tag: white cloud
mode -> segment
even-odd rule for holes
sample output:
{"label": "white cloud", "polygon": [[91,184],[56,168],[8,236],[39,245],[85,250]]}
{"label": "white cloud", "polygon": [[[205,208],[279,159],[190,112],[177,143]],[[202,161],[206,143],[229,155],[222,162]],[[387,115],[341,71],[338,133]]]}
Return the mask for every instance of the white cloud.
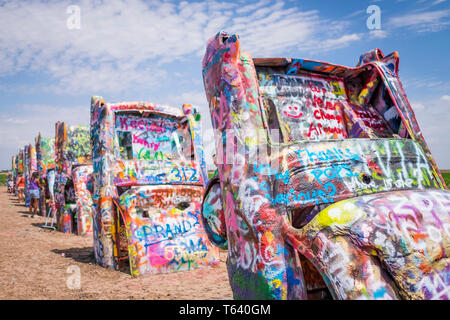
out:
{"label": "white cloud", "polygon": [[446,1],[447,0],[437,0],[432,3],[433,7],[435,5],[437,5]]}
{"label": "white cloud", "polygon": [[423,135],[440,169],[450,169],[450,139],[447,138],[450,136],[450,126],[446,125],[450,122],[450,99],[442,99],[444,97],[449,97],[444,95],[441,99],[433,99],[422,101],[410,101]]}
{"label": "white cloud", "polygon": [[422,110],[425,109],[425,105],[424,104],[419,102],[414,102],[416,103],[411,103],[411,106],[414,111]]}
{"label": "white cloud", "polygon": [[327,50],[345,47],[349,45],[352,42],[357,41],[361,39],[361,35],[360,34],[352,33],[354,34],[350,34],[344,35],[338,38],[332,39],[328,39],[319,43],[317,43],[317,47],[315,47],[319,50]]}
{"label": "white cloud", "polygon": [[424,89],[428,92],[434,91],[437,90],[441,91],[444,90],[450,90],[450,82],[443,82],[445,81],[439,79],[435,76],[424,76],[426,77],[416,78],[407,78],[402,80],[402,84],[403,82],[405,86],[405,88],[411,89],[409,88],[418,88],[424,90]]}
{"label": "white cloud", "polygon": [[255,56],[281,55],[290,48],[322,50],[331,50],[349,45],[353,41],[359,40],[359,35],[342,33],[346,23],[342,21],[328,21],[320,17],[318,11],[303,11],[297,8],[289,8],[281,1],[274,3],[264,0],[254,4],[240,5],[233,3],[222,3],[214,1],[188,3],[184,1],[178,4],[161,1],[124,0],[98,1],[81,0],[76,4],[80,7],[81,29],[68,30],[66,22],[70,15],[65,11],[72,1],[29,1],[25,2],[5,1],[0,6],[0,76],[13,75],[23,71],[48,75],[53,85],[41,84],[40,89],[60,94],[66,93],[75,94],[98,92],[118,92],[158,85],[168,76],[162,65],[191,58],[200,59],[204,53],[207,39],[222,29],[240,34],[243,46]]}
{"label": "white cloud", "polygon": [[416,13],[411,13],[400,16],[393,17],[388,20],[388,24],[395,28],[406,28],[420,32],[433,32],[440,31],[446,28],[450,23],[450,10],[437,10],[433,11],[429,11]]}
{"label": "white cloud", "polygon": [[[21,148],[27,144],[34,144],[35,138],[39,132],[46,137],[55,137],[55,123],[58,121],[64,121],[70,125],[89,125],[89,103],[85,106],[66,108],[48,105],[23,105],[17,106],[14,114],[10,114],[3,112],[0,116],[0,145],[2,149],[11,150],[15,153]],[[0,163],[4,166],[6,164]]]}
{"label": "white cloud", "polygon": [[373,30],[369,32],[369,36],[374,39],[383,39],[387,37],[388,35],[386,31],[379,29],[381,30]]}
{"label": "white cloud", "polygon": [[362,10],[358,10],[351,13],[345,16],[345,18],[354,18],[354,17],[366,14],[366,9],[360,9]]}
{"label": "white cloud", "polygon": [[443,95],[441,98],[441,100],[448,101],[450,101],[450,95]]}

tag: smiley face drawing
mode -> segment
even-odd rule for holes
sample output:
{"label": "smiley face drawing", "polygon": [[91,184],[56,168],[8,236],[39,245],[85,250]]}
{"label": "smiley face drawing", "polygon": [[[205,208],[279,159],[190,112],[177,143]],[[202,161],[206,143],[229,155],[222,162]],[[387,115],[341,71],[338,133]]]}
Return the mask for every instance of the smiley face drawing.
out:
{"label": "smiley face drawing", "polygon": [[283,109],[283,114],[291,118],[297,119],[301,117],[303,114],[304,113],[300,112],[300,108],[297,106],[287,105],[285,109],[284,111]]}

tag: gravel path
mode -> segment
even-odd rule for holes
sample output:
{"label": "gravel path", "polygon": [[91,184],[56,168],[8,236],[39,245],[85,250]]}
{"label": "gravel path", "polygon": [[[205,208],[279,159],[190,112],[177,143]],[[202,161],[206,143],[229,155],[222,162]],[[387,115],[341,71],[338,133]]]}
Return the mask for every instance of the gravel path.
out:
{"label": "gravel path", "polygon": [[[16,197],[8,193],[5,187],[0,187],[0,215],[1,219],[0,230],[0,299],[158,299],[192,299],[197,300],[220,299],[232,299],[225,263],[226,253],[221,251],[221,260],[219,266],[169,274],[149,275],[139,278],[134,278],[123,272],[105,269],[95,264],[91,237],[84,238],[71,234],[66,234],[56,231],[44,231],[39,228],[46,220],[42,217],[31,219],[28,215],[28,208],[18,202]],[[70,284],[77,284],[72,281],[74,274],[69,270],[80,270],[81,279],[80,288],[69,289]]]}

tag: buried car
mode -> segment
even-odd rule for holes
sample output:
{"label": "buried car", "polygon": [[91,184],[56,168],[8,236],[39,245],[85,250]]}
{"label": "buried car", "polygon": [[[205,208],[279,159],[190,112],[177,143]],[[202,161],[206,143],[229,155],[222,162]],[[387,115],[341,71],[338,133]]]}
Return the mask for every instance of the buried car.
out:
{"label": "buried car", "polygon": [[24,169],[25,187],[24,191],[25,199],[25,204],[28,208],[31,205],[30,190],[29,191],[31,178],[33,172],[37,171],[36,150],[34,145],[30,144],[29,144],[24,147]]}
{"label": "buried car", "polygon": [[250,54],[241,50],[238,35],[221,32],[209,40],[203,62],[203,79],[216,138],[218,176],[211,179],[206,189],[202,207],[202,219],[211,242],[228,251],[227,266],[231,288],[236,299],[450,299],[450,275],[449,247],[450,224],[450,195],[421,132],[398,76],[398,52],[386,56],[378,49],[362,55],[356,68],[310,60],[281,58],[253,59]]}
{"label": "buried car", "polygon": [[200,213],[201,202],[207,178],[200,128],[200,115],[192,105],[183,105],[183,110],[164,105],[142,102],[105,103],[102,97],[93,96],[91,102],[91,138],[93,150],[93,203],[94,247],[96,263],[104,267],[129,271],[134,277],[150,273],[162,273],[185,270],[218,264],[218,249],[211,245],[203,228]]}
{"label": "buried car", "polygon": [[18,161],[19,155],[17,154],[12,156],[12,165],[11,163],[12,169],[12,174],[11,178],[13,182],[13,192],[17,197],[17,191],[16,184],[17,178],[19,174]]}
{"label": "buried car", "polygon": [[40,193],[39,207],[39,211],[42,216],[46,216],[46,215],[49,210],[53,210],[53,214],[55,213],[54,198],[54,191],[53,189],[55,173],[55,139],[42,137],[40,133],[39,133],[35,140],[36,155],[37,161],[37,170],[39,173],[40,178],[43,183],[43,187]]}
{"label": "buried car", "polygon": [[[90,141],[90,133],[89,126],[78,125],[76,126],[67,126],[65,122],[58,121],[55,126],[55,142],[56,174],[54,180],[54,197],[56,210],[57,226],[59,230],[65,233],[75,233],[79,235],[86,236],[92,235],[93,231],[92,220],[92,157]],[[50,176],[49,189],[53,181],[53,176]]]}
{"label": "buried car", "polygon": [[24,191],[25,199],[25,206],[29,207],[31,203],[30,192],[30,185],[31,175],[37,170],[36,155],[36,150],[35,146],[31,144],[27,144],[24,148],[23,155],[23,175],[25,179],[25,187]]}
{"label": "buried car", "polygon": [[14,192],[17,197],[18,194],[18,185],[17,187],[18,178],[24,174],[23,154],[23,149],[20,149],[18,153],[15,157],[15,163],[16,173],[14,179]]}

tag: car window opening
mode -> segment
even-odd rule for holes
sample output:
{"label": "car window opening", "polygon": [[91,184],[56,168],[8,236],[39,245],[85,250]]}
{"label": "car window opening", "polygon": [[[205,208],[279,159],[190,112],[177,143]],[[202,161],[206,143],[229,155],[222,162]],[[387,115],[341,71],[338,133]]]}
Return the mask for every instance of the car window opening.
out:
{"label": "car window opening", "polygon": [[279,69],[263,68],[257,68],[261,94],[263,100],[265,117],[268,125],[269,134],[274,142],[279,139],[284,142],[298,142],[306,140],[331,140],[355,138],[409,138],[408,133],[402,125],[402,121],[385,85],[378,74],[372,70],[361,72],[354,76],[346,79],[307,72],[303,72],[295,75],[282,74]]}
{"label": "car window opening", "polygon": [[125,160],[146,160],[151,161],[190,160],[194,160],[194,153],[189,126],[187,120],[183,121],[159,115],[145,113],[144,115],[138,112],[134,113],[117,113],[115,126],[118,145],[118,158]]}

